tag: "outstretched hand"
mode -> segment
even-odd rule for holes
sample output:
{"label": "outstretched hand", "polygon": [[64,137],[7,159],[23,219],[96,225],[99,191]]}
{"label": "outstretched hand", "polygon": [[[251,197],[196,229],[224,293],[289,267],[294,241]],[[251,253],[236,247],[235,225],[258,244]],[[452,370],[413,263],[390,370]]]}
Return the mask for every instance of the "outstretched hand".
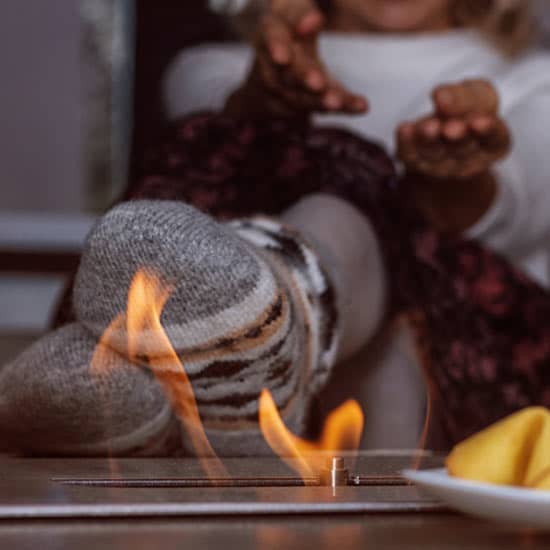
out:
{"label": "outstretched hand", "polygon": [[319,57],[318,48],[318,35],[324,24],[324,17],[313,0],[271,0],[269,12],[263,16],[255,36],[256,61],[251,77],[252,85],[264,89],[267,110],[283,114],[307,114],[318,111],[353,113],[364,113],[367,109],[366,99],[349,91],[329,74]]}
{"label": "outstretched hand", "polygon": [[498,115],[499,100],[497,92],[489,82],[484,80],[470,80],[457,84],[441,85],[433,91],[434,112],[420,120],[401,124],[398,129],[398,155],[404,164],[408,172],[440,180],[465,180],[474,178],[488,172],[494,163],[507,155],[511,145],[510,133],[506,124]]}

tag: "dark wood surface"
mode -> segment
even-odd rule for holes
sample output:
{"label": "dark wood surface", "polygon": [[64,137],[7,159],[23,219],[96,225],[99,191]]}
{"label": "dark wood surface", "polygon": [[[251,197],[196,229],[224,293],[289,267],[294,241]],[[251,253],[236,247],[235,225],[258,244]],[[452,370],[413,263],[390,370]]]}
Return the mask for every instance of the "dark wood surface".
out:
{"label": "dark wood surface", "polygon": [[425,515],[386,515],[255,518],[243,517],[239,519],[171,519],[76,521],[0,522],[0,549],[64,549],[95,550],[100,549],[139,550],[160,549],[164,550],[235,549],[360,550],[399,550],[403,549],[438,550],[471,549],[475,550],[550,549],[550,536],[526,530],[518,530],[505,525],[495,525],[453,514]]}

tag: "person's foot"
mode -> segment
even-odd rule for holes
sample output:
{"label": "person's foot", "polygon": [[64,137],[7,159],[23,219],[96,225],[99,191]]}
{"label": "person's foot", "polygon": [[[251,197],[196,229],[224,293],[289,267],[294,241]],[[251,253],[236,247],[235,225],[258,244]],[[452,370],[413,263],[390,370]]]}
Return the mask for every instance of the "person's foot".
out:
{"label": "person's foot", "polygon": [[[14,397],[22,407],[38,392],[43,402],[40,412],[29,413],[27,431],[40,434],[35,449],[67,449],[67,453],[101,440],[112,420],[115,424],[114,441],[138,432],[141,426],[152,424],[161,412],[167,422],[171,414],[165,413],[166,400],[154,378],[152,364],[159,359],[171,362],[165,339],[153,337],[145,331],[139,334],[137,349],[129,353],[125,321],[103,334],[113,320],[126,314],[128,293],[132,280],[141,269],[153,274],[171,291],[161,314],[162,324],[180,360],[175,369],[183,367],[189,377],[204,425],[218,454],[258,453],[257,439],[250,436],[257,432],[258,400],[262,388],[269,388],[286,422],[298,433],[303,427],[310,400],[326,380],[336,356],[338,337],[338,312],[333,288],[311,248],[290,230],[264,217],[221,225],[186,204],[166,201],[138,201],[119,205],[102,218],[88,238],[75,284],[74,305],[80,327],[74,325],[47,337],[15,361],[7,372],[24,371],[32,385]],[[102,413],[102,395],[89,372],[92,350],[102,336],[114,361],[102,379],[111,409]],[[57,447],[53,437],[58,427],[64,439]],[[132,446],[118,447],[121,454],[131,453]],[[147,405],[147,395],[155,396],[154,405]],[[144,431],[143,442],[153,434]],[[166,428],[158,424],[157,436]],[[78,410],[75,422],[69,419]],[[184,436],[183,447],[190,447]],[[140,398],[145,393],[143,407]]]}
{"label": "person's foot", "polygon": [[[88,330],[77,324],[70,324],[56,331],[38,341],[0,371],[0,428],[4,447],[29,454],[76,455],[167,454],[171,436],[178,437],[178,428],[174,426],[171,407],[151,372],[130,363],[117,353],[104,346],[96,348],[97,340]],[[102,373],[94,373],[90,367],[95,350],[101,358]]]}

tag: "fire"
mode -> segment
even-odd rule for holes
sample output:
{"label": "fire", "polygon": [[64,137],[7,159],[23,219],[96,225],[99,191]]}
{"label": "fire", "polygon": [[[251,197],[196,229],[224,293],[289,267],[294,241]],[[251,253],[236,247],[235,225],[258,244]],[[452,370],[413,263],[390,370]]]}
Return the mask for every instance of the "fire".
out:
{"label": "fire", "polygon": [[426,393],[426,412],[423,426],[417,445],[416,452],[413,456],[411,467],[414,470],[419,470],[421,466],[427,444],[432,415],[432,392],[428,389],[430,388],[429,381],[426,381],[427,392]]}
{"label": "fire", "polygon": [[[91,369],[96,374],[104,374],[102,354],[114,332],[126,326],[128,358],[133,361],[142,364],[146,362],[169,399],[175,413],[181,422],[197,455],[201,460],[203,467],[211,478],[228,477],[225,469],[212,448],[205,434],[190,381],[170,341],[161,324],[161,316],[162,310],[170,294],[170,289],[163,285],[156,276],[142,269],[134,277],[129,290],[127,312],[118,316],[110,325],[102,336],[92,360]],[[155,350],[154,353],[144,353],[143,349]]]}
{"label": "fire", "polygon": [[291,433],[286,427],[280,416],[269,390],[264,389],[261,394],[259,402],[259,418],[262,434],[272,450],[302,477],[305,483],[311,482],[325,465],[326,452],[354,451],[358,449],[363,428],[364,420],[361,408],[355,400],[348,400],[332,412],[328,417],[323,428],[321,436],[317,442],[311,442],[300,438]]}
{"label": "fire", "polygon": [[[149,367],[169,400],[206,472],[212,480],[229,477],[222,463],[216,456],[206,436],[190,381],[181,362],[161,324],[161,315],[171,290],[149,271],[141,270],[134,277],[128,293],[127,311],[116,317],[103,334],[92,359],[91,368],[93,373],[99,376],[107,376],[105,356],[111,342],[123,332],[127,335],[127,356],[131,361]],[[315,442],[309,442],[293,435],[284,425],[269,391],[264,388],[259,399],[259,413],[260,427],[265,439],[274,451],[303,477],[306,483],[315,480],[324,463],[326,457],[323,453],[358,450],[363,427],[363,414],[357,402],[352,400],[346,402],[331,413],[327,419],[320,438]]]}

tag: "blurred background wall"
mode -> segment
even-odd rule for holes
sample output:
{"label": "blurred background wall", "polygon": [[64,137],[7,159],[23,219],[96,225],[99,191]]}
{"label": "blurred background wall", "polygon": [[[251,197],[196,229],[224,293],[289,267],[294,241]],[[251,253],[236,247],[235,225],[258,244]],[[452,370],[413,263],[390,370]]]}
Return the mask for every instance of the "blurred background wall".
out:
{"label": "blurred background wall", "polygon": [[45,330],[68,277],[76,265],[84,239],[96,217],[120,196],[130,179],[129,170],[138,165],[148,145],[154,142],[164,123],[160,92],[163,72],[174,55],[184,47],[205,40],[227,39],[224,20],[210,13],[202,0],[164,0],[160,3],[142,0],[1,0],[0,5],[0,66],[4,71],[0,95],[0,302],[0,364],[2,349],[26,333],[31,337]]}
{"label": "blurred background wall", "polygon": [[43,3],[32,0],[3,0],[0,4],[0,66],[4,68],[0,90],[0,141],[1,161],[0,210],[75,212],[82,208],[84,195],[83,136],[81,129],[80,92],[81,94],[80,18],[78,2],[67,0],[49,0]]}
{"label": "blurred background wall", "polygon": [[4,68],[0,91],[0,327],[0,331],[9,334],[4,341],[13,341],[13,334],[42,332],[47,327],[51,313],[67,279],[67,274],[75,265],[85,237],[95,219],[95,214],[107,207],[124,188],[129,157],[131,130],[134,42],[133,0],[1,0],[0,5],[0,67]]}

